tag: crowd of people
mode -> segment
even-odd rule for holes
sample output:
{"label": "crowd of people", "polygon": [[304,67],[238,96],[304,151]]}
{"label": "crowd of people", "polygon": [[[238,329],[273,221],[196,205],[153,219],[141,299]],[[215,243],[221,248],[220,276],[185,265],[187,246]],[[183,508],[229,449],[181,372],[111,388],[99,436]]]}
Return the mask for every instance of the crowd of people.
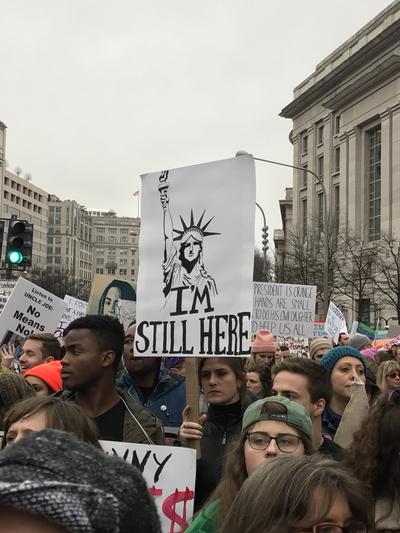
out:
{"label": "crowd of people", "polygon": [[0,531],[46,532],[160,532],[160,518],[141,473],[130,464],[102,452],[101,441],[194,447],[197,441],[200,451],[196,464],[195,515],[187,531],[203,533],[327,533],[400,532],[400,345],[378,350],[365,335],[341,333],[337,342],[323,336],[311,340],[308,353],[295,351],[267,330],[257,331],[251,344],[251,357],[199,358],[197,366],[200,416],[194,421],[186,401],[185,357],[157,358],[134,355],[135,323],[125,330],[117,319],[99,314],[79,318],[68,325],[61,342],[49,333],[33,333],[18,346],[1,347],[0,396],[0,428],[3,432],[0,455]]}

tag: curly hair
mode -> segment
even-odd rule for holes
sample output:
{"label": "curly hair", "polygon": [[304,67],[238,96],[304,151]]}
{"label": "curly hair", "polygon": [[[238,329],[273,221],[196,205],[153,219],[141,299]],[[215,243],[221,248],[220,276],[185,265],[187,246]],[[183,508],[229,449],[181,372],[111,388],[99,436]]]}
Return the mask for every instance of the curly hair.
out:
{"label": "curly hair", "polygon": [[361,429],[355,433],[353,442],[347,456],[346,462],[358,479],[364,483],[369,490],[371,500],[375,501],[382,498],[387,498],[391,502],[390,515],[394,503],[399,496],[400,478],[400,391],[395,391],[390,394],[381,394],[372,405]]}

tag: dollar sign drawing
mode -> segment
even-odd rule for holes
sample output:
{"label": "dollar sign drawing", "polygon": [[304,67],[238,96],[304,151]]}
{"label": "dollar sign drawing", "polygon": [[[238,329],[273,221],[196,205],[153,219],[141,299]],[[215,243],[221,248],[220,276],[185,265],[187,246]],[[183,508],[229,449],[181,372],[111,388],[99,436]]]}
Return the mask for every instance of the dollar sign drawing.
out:
{"label": "dollar sign drawing", "polygon": [[[167,497],[164,501],[162,506],[162,510],[164,514],[171,522],[170,529],[169,533],[182,533],[187,529],[188,525],[186,518],[186,506],[188,501],[194,499],[194,491],[191,491],[188,487],[183,491],[179,491],[176,489],[174,493]],[[183,508],[183,513],[181,517],[175,510],[177,504],[182,502],[184,503]],[[175,531],[175,523],[181,528],[177,531]]]}

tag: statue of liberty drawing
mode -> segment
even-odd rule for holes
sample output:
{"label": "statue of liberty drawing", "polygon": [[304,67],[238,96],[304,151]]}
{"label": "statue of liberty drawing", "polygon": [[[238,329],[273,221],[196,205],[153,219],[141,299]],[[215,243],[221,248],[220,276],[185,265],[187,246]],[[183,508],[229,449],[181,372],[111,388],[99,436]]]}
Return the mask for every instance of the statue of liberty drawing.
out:
{"label": "statue of liberty drawing", "polygon": [[161,204],[163,212],[164,252],[163,265],[164,295],[167,300],[172,289],[180,287],[190,287],[192,291],[197,287],[200,293],[208,289],[209,294],[214,297],[217,293],[217,288],[215,280],[207,271],[204,265],[203,252],[204,238],[214,235],[220,235],[220,233],[206,231],[214,217],[204,222],[205,210],[196,223],[192,208],[190,218],[187,222],[180,215],[181,229],[175,229],[170,208],[168,191],[169,187],[168,180],[168,171],[163,171],[159,178],[159,188]]}

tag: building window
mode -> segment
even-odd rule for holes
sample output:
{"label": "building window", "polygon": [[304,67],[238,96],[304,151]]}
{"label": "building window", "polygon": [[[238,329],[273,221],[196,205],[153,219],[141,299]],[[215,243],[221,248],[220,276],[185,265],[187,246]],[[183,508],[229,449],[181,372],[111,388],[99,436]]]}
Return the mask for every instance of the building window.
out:
{"label": "building window", "polygon": [[340,171],[340,147],[336,147],[335,149],[334,147],[334,172],[336,173]]}
{"label": "building window", "polygon": [[324,228],[323,217],[324,219],[323,200],[323,193],[319,193],[317,196],[317,225],[318,235],[319,235],[323,232]]}
{"label": "building window", "polygon": [[340,217],[339,219],[340,213],[340,188],[341,187],[337,186],[334,189],[334,212],[335,222],[334,220],[335,228],[335,232],[337,236],[339,229],[339,223]]}
{"label": "building window", "polygon": [[302,175],[302,187],[305,188],[307,187],[308,181],[308,164],[303,164],[305,165],[302,165],[303,170]]}
{"label": "building window", "polygon": [[317,158],[317,167],[318,175],[322,181],[324,178],[324,156],[321,156]]}
{"label": "building window", "polygon": [[369,241],[380,239],[381,213],[381,129],[379,128],[372,131],[368,132],[368,165],[369,187]]}
{"label": "building window", "polygon": [[305,239],[307,235],[307,198],[304,198],[302,201],[302,225],[303,235],[303,239]]}
{"label": "building window", "polygon": [[336,115],[335,118],[335,134],[339,134],[340,130],[341,122],[341,117],[340,115]]}
{"label": "building window", "polygon": [[318,125],[317,128],[317,145],[322,145],[324,141],[324,126],[322,125]]}
{"label": "building window", "polygon": [[308,135],[305,133],[304,133],[301,138],[301,148],[302,154],[307,154],[308,152]]}
{"label": "building window", "polygon": [[124,244],[128,244],[128,237],[125,236],[121,236],[121,243]]}
{"label": "building window", "polygon": [[127,269],[120,269],[119,272],[120,275],[122,275],[126,276],[127,274]]}

